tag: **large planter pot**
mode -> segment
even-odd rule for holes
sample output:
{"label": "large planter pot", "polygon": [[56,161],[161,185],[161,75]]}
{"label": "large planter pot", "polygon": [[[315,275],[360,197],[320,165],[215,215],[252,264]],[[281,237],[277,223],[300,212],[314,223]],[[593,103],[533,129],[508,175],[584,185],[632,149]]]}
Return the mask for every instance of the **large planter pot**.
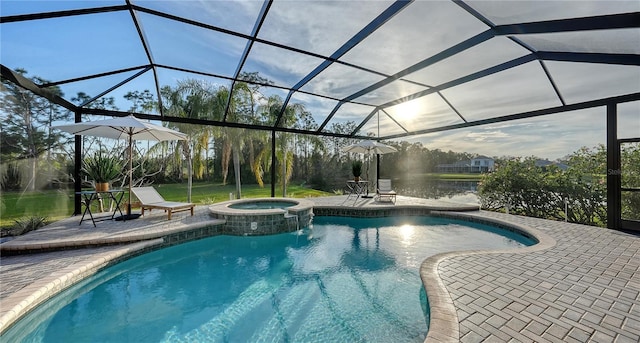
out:
{"label": "large planter pot", "polygon": [[98,192],[105,192],[109,190],[109,183],[96,183],[95,186],[95,190]]}

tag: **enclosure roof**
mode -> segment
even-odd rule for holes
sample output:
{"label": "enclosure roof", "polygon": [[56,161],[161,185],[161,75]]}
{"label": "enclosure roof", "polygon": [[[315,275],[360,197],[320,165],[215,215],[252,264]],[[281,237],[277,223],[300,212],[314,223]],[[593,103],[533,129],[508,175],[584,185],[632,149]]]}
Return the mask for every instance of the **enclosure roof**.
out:
{"label": "enclosure roof", "polygon": [[[257,73],[271,81],[260,88],[263,96],[279,95],[285,105],[303,104],[316,123],[294,127],[278,119],[265,123],[250,123],[246,118],[226,115],[197,121],[197,123],[341,136],[347,123],[352,123],[347,136],[388,139],[495,122],[640,99],[640,1],[412,1],[129,1],[105,0],[83,1],[2,1],[0,24],[2,76],[71,109],[86,113],[120,115],[134,111],[138,116],[173,121],[185,121],[162,113],[160,105],[143,113],[122,98],[128,92],[149,90],[157,102],[161,87],[177,85],[178,80],[197,79],[234,90],[248,73]],[[98,109],[101,98],[115,97],[117,112]],[[20,69],[48,81],[33,84],[16,72]],[[65,93],[60,99],[44,90],[56,85]],[[80,91],[89,96],[81,103],[74,99]]]}

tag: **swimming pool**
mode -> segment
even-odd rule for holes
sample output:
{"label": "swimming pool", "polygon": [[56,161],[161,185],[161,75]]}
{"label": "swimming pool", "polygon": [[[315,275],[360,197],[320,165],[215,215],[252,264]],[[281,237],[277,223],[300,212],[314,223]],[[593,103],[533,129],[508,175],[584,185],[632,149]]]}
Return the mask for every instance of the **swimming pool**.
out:
{"label": "swimming pool", "polygon": [[177,342],[196,341],[247,342],[252,341],[307,342],[328,341],[422,342],[426,335],[429,319],[428,306],[418,271],[421,262],[430,255],[453,250],[513,248],[534,243],[523,236],[484,225],[433,217],[353,218],[315,217],[313,228],[293,233],[254,237],[218,236],[163,249],[140,256],[111,267],[82,282],[34,311],[6,332],[2,339],[8,341],[36,341]]}

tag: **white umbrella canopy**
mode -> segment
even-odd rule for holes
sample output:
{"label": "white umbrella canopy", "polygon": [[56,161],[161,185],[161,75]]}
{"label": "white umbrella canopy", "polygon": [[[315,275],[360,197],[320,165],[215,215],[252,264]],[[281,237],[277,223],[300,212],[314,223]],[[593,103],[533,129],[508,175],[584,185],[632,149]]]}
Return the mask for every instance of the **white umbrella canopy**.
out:
{"label": "white umbrella canopy", "polygon": [[186,140],[186,135],[177,131],[161,126],[155,125],[141,120],[131,115],[128,116],[96,121],[87,122],[56,126],[54,128],[77,135],[83,135],[117,139],[149,140],[154,141],[179,140]]}
{"label": "white umbrella canopy", "polygon": [[129,188],[127,212],[127,216],[131,217],[131,192],[133,180],[132,179],[132,152],[133,140],[146,140],[155,141],[178,140],[187,140],[187,135],[165,127],[152,124],[141,120],[131,115],[130,116],[114,118],[103,120],[55,126],[53,128],[77,135],[83,135],[108,138],[117,139],[128,139],[129,160],[128,163]]}
{"label": "white umbrella canopy", "polygon": [[392,153],[398,151],[394,147],[383,144],[376,141],[370,140],[366,140],[350,145],[344,148],[343,151],[348,152],[354,153],[373,154],[383,154]]}

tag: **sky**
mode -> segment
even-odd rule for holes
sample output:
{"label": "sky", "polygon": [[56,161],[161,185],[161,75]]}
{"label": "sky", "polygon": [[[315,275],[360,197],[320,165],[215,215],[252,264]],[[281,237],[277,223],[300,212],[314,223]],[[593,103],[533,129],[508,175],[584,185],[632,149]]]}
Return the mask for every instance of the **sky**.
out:
{"label": "sky", "polygon": [[[520,157],[534,156],[545,159],[553,160],[560,159],[576,151],[582,147],[592,148],[602,144],[606,145],[606,111],[605,107],[600,107],[571,113],[557,114],[530,119],[494,124],[425,135],[407,140],[411,142],[419,141],[430,149],[436,148],[446,151],[450,150],[459,152],[463,151],[493,157],[501,157],[505,156]],[[619,114],[619,138],[640,138],[640,104],[636,102],[634,112],[629,111],[625,114]]]}
{"label": "sky", "polygon": [[[523,45],[546,51],[640,54],[640,28],[493,37],[444,60],[404,74],[402,78],[366,93],[358,92],[487,30],[488,26],[451,1],[415,1],[338,58],[345,64],[334,63],[304,85],[299,83],[308,74],[393,3],[389,1],[274,1],[258,35],[259,39],[307,51],[311,56],[256,41],[243,67],[243,71],[256,71],[279,87],[290,88],[298,83],[304,93],[296,92],[291,99],[305,105],[319,125],[337,108],[329,125],[352,120],[358,124],[380,105],[384,109],[362,126],[361,134],[385,135],[425,129],[562,105],[553,83],[566,103],[570,104],[640,91],[640,67],[614,65],[533,60],[510,69],[461,84],[454,83],[457,78],[530,55]],[[121,97],[129,90],[155,89],[154,75],[161,85],[173,85],[184,78],[201,78],[212,84],[230,86],[229,80],[161,68],[146,72],[115,89],[110,87],[134,76],[140,69],[92,79],[70,82],[76,78],[146,65],[149,59],[128,11],[0,24],[0,62],[11,69],[25,68],[29,73],[52,81],[62,81],[61,88],[69,98],[81,90],[91,95],[114,96],[123,111],[130,105]],[[553,159],[560,158],[584,146],[592,147],[606,142],[605,108],[592,109],[405,138],[409,142],[422,142],[427,148],[469,152],[492,156],[537,156]],[[229,77],[235,73],[248,41],[244,38],[139,12],[136,17],[144,33],[151,57],[156,64],[194,70]],[[469,5],[497,25],[503,24],[640,11],[639,1],[470,1]],[[251,33],[263,2],[250,1],[132,1],[137,5],[247,35]],[[1,16],[124,4],[124,0],[62,1],[2,0]],[[640,101],[619,105],[620,137],[640,137]],[[391,102],[440,85],[443,90],[394,107]],[[287,96],[287,89],[264,88],[265,95]],[[355,102],[341,105],[335,100],[348,97]]]}

